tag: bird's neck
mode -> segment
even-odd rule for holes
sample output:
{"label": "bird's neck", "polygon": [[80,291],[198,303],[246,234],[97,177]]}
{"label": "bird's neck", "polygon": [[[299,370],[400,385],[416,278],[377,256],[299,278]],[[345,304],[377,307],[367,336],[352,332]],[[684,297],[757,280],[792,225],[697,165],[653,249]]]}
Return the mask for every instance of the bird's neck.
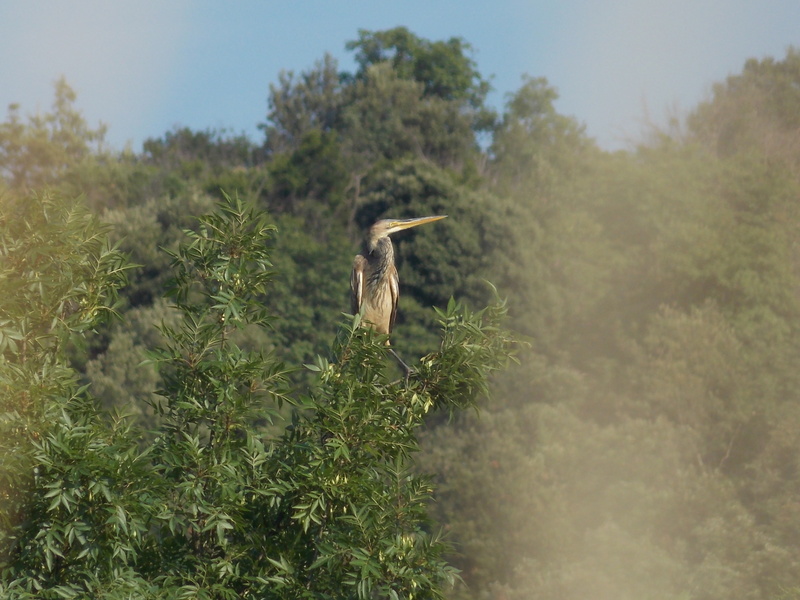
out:
{"label": "bird's neck", "polygon": [[394,255],[393,245],[389,237],[382,237],[375,240],[371,240],[367,248],[369,255],[374,258],[385,258],[392,259]]}
{"label": "bird's neck", "polygon": [[368,249],[368,255],[369,261],[373,267],[373,275],[378,278],[382,277],[390,265],[394,264],[394,251],[392,241],[387,237],[370,242]]}

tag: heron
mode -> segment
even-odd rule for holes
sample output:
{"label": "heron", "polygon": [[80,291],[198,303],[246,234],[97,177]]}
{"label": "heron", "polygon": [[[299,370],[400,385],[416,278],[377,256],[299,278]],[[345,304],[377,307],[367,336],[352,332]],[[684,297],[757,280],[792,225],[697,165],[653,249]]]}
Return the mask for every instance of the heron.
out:
{"label": "heron", "polygon": [[[443,219],[446,215],[405,219],[385,219],[377,221],[369,230],[365,241],[364,252],[355,256],[351,277],[351,307],[354,314],[362,314],[362,323],[380,334],[391,335],[396,318],[399,293],[399,279],[394,260],[394,250],[390,235],[397,232],[424,224]],[[407,375],[412,371],[402,360],[392,348],[388,349],[402,366]]]}

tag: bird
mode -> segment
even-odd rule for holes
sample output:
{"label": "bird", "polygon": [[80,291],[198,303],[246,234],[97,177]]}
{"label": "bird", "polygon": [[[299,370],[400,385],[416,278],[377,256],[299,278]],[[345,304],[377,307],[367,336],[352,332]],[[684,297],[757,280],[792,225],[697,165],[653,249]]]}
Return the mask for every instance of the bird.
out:
{"label": "bird", "polygon": [[[381,334],[388,335],[392,333],[396,319],[399,294],[399,279],[394,259],[394,250],[390,235],[400,231],[446,218],[446,214],[408,219],[387,219],[379,220],[371,226],[365,240],[364,251],[355,257],[351,274],[351,307],[354,315],[361,314],[363,325],[371,328]],[[391,352],[402,366],[408,375],[411,370],[390,347]]]}

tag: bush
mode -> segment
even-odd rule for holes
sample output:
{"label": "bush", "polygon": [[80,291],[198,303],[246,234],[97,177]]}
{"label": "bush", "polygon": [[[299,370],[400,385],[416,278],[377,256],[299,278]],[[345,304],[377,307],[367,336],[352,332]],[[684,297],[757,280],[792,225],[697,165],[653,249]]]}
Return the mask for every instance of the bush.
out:
{"label": "bush", "polygon": [[[0,590],[4,597],[246,598],[439,597],[457,574],[442,558],[446,545],[428,526],[425,507],[432,490],[427,478],[411,473],[417,430],[430,410],[471,407],[486,388],[487,376],[508,360],[514,343],[498,325],[506,310],[500,302],[474,315],[454,302],[438,315],[444,332],[440,349],[421,360],[419,371],[406,382],[388,380],[384,341],[355,322],[345,324],[334,348],[335,363],[321,358],[308,368],[320,374],[314,394],[295,398],[284,389],[286,370],[271,354],[237,347],[235,330],[267,327],[270,320],[261,300],[272,277],[268,242],[275,228],[240,200],[226,197],[214,214],[201,217],[196,231],[186,230],[187,241],[172,256],[174,275],[168,294],[180,314],[177,324],[161,326],[166,342],[150,353],[164,383],[154,407],[161,421],[153,444],[140,450],[138,435],[120,419],[107,420],[67,365],[63,350],[70,337],[90,329],[101,315],[110,311],[126,272],[123,257],[104,242],[106,231],[74,205],[35,197],[24,204],[38,218],[16,229],[3,214],[4,290],[2,320],[3,449]],[[285,401],[296,407],[292,423],[277,432],[270,422]]]}

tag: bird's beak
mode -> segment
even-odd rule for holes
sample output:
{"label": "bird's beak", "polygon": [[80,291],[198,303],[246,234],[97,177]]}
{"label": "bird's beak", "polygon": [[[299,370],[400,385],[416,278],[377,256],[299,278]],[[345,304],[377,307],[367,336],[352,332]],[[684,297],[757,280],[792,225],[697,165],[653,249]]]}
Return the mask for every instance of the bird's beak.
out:
{"label": "bird's beak", "polygon": [[441,215],[439,216],[432,216],[408,219],[392,221],[386,233],[393,233],[420,225],[432,222],[446,218],[447,215]]}

